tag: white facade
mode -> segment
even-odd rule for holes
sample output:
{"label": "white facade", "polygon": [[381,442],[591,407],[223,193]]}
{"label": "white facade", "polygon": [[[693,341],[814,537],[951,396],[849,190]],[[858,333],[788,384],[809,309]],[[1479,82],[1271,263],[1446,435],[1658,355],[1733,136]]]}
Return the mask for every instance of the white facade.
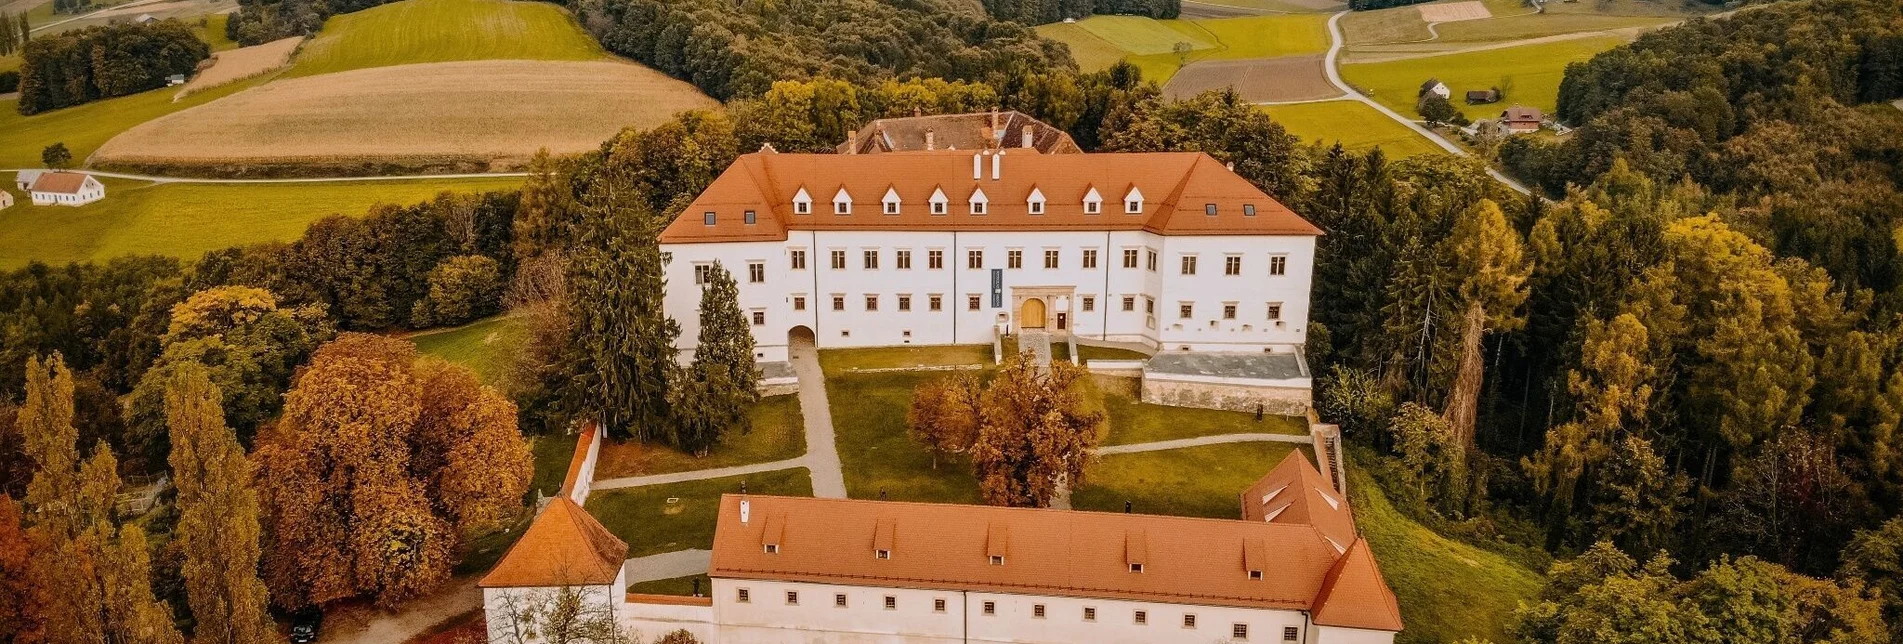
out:
{"label": "white facade", "polygon": [[[560,593],[565,592],[562,587],[482,587],[489,642],[537,642],[540,638],[524,638],[522,629],[532,628],[536,623],[531,619],[510,619],[508,615],[521,614],[529,607],[546,606]],[[591,614],[605,613],[619,623],[625,619],[626,574],[624,569],[612,584],[575,586],[570,588],[581,596]]]}
{"label": "white facade", "polygon": [[105,197],[105,187],[95,178],[89,175],[83,179],[80,186],[72,192],[64,192],[40,190],[32,190],[31,195],[32,203],[36,206],[46,206],[53,205],[77,207],[97,201]]}
{"label": "white facade", "polygon": [[4,191],[0,191],[0,209],[4,209],[13,205],[14,199],[11,193]]}
{"label": "white facade", "polygon": [[[625,625],[649,635],[686,627],[711,644],[961,644],[965,643],[1066,644],[1153,644],[1159,642],[1346,644],[1390,644],[1393,632],[1314,626],[1305,611],[1227,607],[1039,595],[715,578],[712,585],[712,609],[631,602],[623,612]],[[707,625],[693,622],[696,618],[712,620]]]}
{"label": "white facade", "polygon": [[791,230],[786,241],[666,243],[667,313],[681,324],[680,348],[691,352],[698,330],[698,267],[720,262],[738,282],[741,307],[752,321],[759,361],[785,361],[789,334],[801,327],[811,331],[820,348],[991,343],[999,330],[1039,325],[1037,308],[1042,310],[1043,329],[1080,338],[1143,343],[1166,351],[1291,351],[1304,343],[1316,237],[1309,235],[1163,235],[1142,231],[837,231]]}

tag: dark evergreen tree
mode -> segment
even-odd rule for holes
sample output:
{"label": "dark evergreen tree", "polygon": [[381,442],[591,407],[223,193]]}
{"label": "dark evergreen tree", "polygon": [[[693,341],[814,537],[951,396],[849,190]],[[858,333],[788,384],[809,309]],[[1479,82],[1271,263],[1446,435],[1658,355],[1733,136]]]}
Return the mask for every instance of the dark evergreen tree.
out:
{"label": "dark evergreen tree", "polygon": [[758,400],[759,373],[754,360],[754,344],[748,321],[738,304],[738,288],[731,274],[717,263],[708,268],[699,311],[700,325],[697,348],[693,361],[677,385],[674,446],[692,453],[703,453],[728,433],[748,430],[748,411]]}

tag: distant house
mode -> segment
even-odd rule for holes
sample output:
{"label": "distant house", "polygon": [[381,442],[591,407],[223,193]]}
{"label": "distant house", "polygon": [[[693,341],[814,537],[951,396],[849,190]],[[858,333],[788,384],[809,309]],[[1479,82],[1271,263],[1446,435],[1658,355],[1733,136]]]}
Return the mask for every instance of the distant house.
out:
{"label": "distant house", "polygon": [[1489,89],[1487,90],[1470,90],[1465,93],[1466,101],[1469,105],[1478,104],[1485,104],[1497,102],[1501,99],[1500,91]]}
{"label": "distant house", "polygon": [[64,206],[80,206],[103,199],[105,195],[105,187],[96,179],[90,175],[82,173],[60,172],[46,172],[39,175],[30,189],[32,203],[37,206],[57,205]]}
{"label": "distant house", "polygon": [[30,192],[34,183],[45,171],[41,170],[20,170],[16,176],[16,185],[17,189],[23,192]]}
{"label": "distant house", "polygon": [[0,190],[0,210],[3,210],[13,205],[14,199],[10,192]]}
{"label": "distant house", "polygon": [[1500,117],[1500,124],[1511,134],[1531,133],[1541,129],[1543,120],[1543,113],[1536,108],[1515,105],[1505,110]]}
{"label": "distant house", "polygon": [[183,74],[174,74],[167,77],[167,86],[176,86],[185,84],[187,81],[187,77]]}
{"label": "distant house", "polygon": [[1451,89],[1445,84],[1437,79],[1431,78],[1423,83],[1417,96],[1424,96],[1430,92],[1444,99],[1451,98]]}
{"label": "distant house", "polygon": [[951,149],[981,151],[1025,148],[1044,153],[1078,153],[1083,151],[1065,131],[1018,111],[994,111],[987,112],[905,117],[874,120],[861,128],[836,149],[840,154],[871,154],[889,152],[943,150]]}
{"label": "distant house", "polygon": [[133,20],[137,24],[149,24],[158,21],[158,18],[150,14],[142,14]]}

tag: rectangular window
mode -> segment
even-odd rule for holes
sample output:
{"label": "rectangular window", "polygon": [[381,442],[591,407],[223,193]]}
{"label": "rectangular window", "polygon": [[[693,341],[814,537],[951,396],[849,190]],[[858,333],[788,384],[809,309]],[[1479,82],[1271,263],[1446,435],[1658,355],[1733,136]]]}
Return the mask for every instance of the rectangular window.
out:
{"label": "rectangular window", "polygon": [[875,270],[879,268],[879,251],[875,249],[863,250],[862,257],[862,267],[867,270]]}
{"label": "rectangular window", "polygon": [[931,214],[936,215],[943,215],[947,213],[947,202],[939,201],[933,201],[931,204]]}
{"label": "rectangular window", "polygon": [[1137,268],[1138,262],[1138,249],[1125,249],[1122,256],[1123,257],[1122,268],[1131,269]]}
{"label": "rectangular window", "polygon": [[1044,604],[1035,604],[1033,607],[1033,615],[1035,618],[1042,619],[1046,617],[1046,609]]}
{"label": "rectangular window", "polygon": [[1158,270],[1159,261],[1159,253],[1153,249],[1149,249],[1147,252],[1147,270],[1154,272]]}
{"label": "rectangular window", "polygon": [[834,203],[836,215],[847,215],[851,213],[851,202],[847,201],[835,201]]}
{"label": "rectangular window", "polygon": [[797,605],[799,596],[798,591],[786,591],[785,595],[786,599],[786,604],[791,605]]}
{"label": "rectangular window", "polygon": [[878,296],[875,294],[869,294],[865,296],[865,310],[869,312],[878,311]]}
{"label": "rectangular window", "polygon": [[806,296],[795,296],[792,298],[793,308],[796,311],[802,311],[806,310]]}
{"label": "rectangular window", "polygon": [[1033,201],[1028,202],[1029,210],[1029,214],[1034,215],[1039,215],[1044,214],[1044,202],[1040,201]]}
{"label": "rectangular window", "polygon": [[1101,201],[1084,201],[1084,212],[1087,214],[1099,214],[1101,211]]}
{"label": "rectangular window", "polygon": [[887,610],[896,610],[896,596],[886,595],[884,598],[884,608]]}
{"label": "rectangular window", "polygon": [[942,598],[934,598],[934,612],[938,613],[942,613],[946,612],[946,600]]}
{"label": "rectangular window", "polygon": [[1237,640],[1248,640],[1248,624],[1237,623],[1232,625],[1232,639]]}
{"label": "rectangular window", "polygon": [[739,588],[737,591],[736,601],[740,603],[750,603],[750,591],[746,588]]}
{"label": "rectangular window", "polygon": [[752,324],[756,326],[761,326],[765,325],[765,312],[761,310],[756,310],[751,312]]}
{"label": "rectangular window", "polygon": [[1023,251],[1018,249],[1007,250],[1007,268],[1012,269],[1021,269],[1023,262]]}
{"label": "rectangular window", "polygon": [[898,296],[898,310],[903,312],[911,310],[911,296],[902,294]]}
{"label": "rectangular window", "polygon": [[900,214],[900,202],[896,201],[888,201],[883,202],[884,214],[889,215],[895,215]]}
{"label": "rectangular window", "polygon": [[708,211],[703,214],[704,220],[704,225],[708,226],[712,226],[716,225],[716,213],[712,211]]}
{"label": "rectangular window", "polygon": [[845,311],[845,299],[843,295],[834,295],[832,298],[832,309],[835,311]]}
{"label": "rectangular window", "polygon": [[1097,261],[1098,253],[1097,249],[1084,249],[1082,253],[1083,263],[1083,268],[1088,269],[1093,269],[1097,267]]}
{"label": "rectangular window", "polygon": [[976,294],[968,295],[968,311],[979,311],[981,307],[981,296]]}
{"label": "rectangular window", "polygon": [[1224,275],[1235,276],[1241,274],[1242,258],[1239,256],[1227,256],[1225,258]]}
{"label": "rectangular window", "polygon": [[1237,306],[1235,303],[1223,303],[1223,319],[1232,320],[1236,318]]}
{"label": "rectangular window", "polygon": [[1004,557],[1001,555],[989,555],[989,561],[990,565],[1003,565],[1004,561]]}
{"label": "rectangular window", "polygon": [[761,283],[765,281],[765,273],[764,262],[750,262],[748,267],[749,273],[749,279],[750,283]]}
{"label": "rectangular window", "polygon": [[971,215],[982,215],[986,214],[986,210],[987,202],[981,201],[975,201],[970,204]]}
{"label": "rectangular window", "polygon": [[694,283],[697,285],[703,285],[709,282],[711,278],[712,265],[708,264],[696,264],[694,267]]}
{"label": "rectangular window", "polygon": [[1287,255],[1274,255],[1270,257],[1270,265],[1269,274],[1272,276],[1281,276],[1286,274],[1287,260]]}
{"label": "rectangular window", "polygon": [[1083,607],[1083,620],[1092,622],[1096,621],[1096,608],[1092,607]]}
{"label": "rectangular window", "polygon": [[1090,312],[1094,311],[1095,303],[1095,296],[1086,295],[1081,298],[1082,311],[1086,312]]}
{"label": "rectangular window", "polygon": [[830,250],[831,268],[835,270],[843,270],[846,266],[846,251],[842,250]]}
{"label": "rectangular window", "polygon": [[1256,216],[1256,208],[1255,204],[1244,204],[1243,208],[1245,216],[1251,217]]}
{"label": "rectangular window", "polygon": [[928,297],[928,307],[930,311],[936,312],[942,310],[942,295],[934,294]]}
{"label": "rectangular window", "polygon": [[1059,267],[1060,261],[1060,250],[1044,250],[1044,268],[1049,269],[1055,269]]}
{"label": "rectangular window", "polygon": [[1192,629],[1196,628],[1196,614],[1185,614],[1183,617],[1183,628]]}
{"label": "rectangular window", "polygon": [[744,211],[744,223],[748,225],[753,225],[757,223],[757,216],[755,211],[751,210]]}
{"label": "rectangular window", "polygon": [[895,268],[901,270],[908,270],[912,268],[912,252],[908,249],[895,250]]}
{"label": "rectangular window", "polygon": [[1267,319],[1274,321],[1282,319],[1282,303],[1278,302],[1272,302],[1267,304]]}
{"label": "rectangular window", "polygon": [[944,251],[935,249],[933,250],[928,250],[928,268],[933,270],[942,269],[944,266]]}
{"label": "rectangular window", "polygon": [[982,611],[984,615],[991,616],[996,614],[996,605],[994,601],[985,601],[982,605]]}
{"label": "rectangular window", "polygon": [[848,606],[848,599],[846,594],[840,593],[835,594],[835,606],[838,607],[843,608]]}
{"label": "rectangular window", "polygon": [[1135,296],[1124,296],[1122,299],[1122,311],[1127,312],[1133,312],[1134,310]]}
{"label": "rectangular window", "polygon": [[796,214],[810,214],[811,203],[806,201],[795,201],[794,204]]}
{"label": "rectangular window", "polygon": [[794,270],[804,270],[806,267],[806,250],[802,249],[794,249],[790,251],[790,268]]}
{"label": "rectangular window", "polygon": [[983,257],[983,251],[979,249],[971,249],[967,251],[967,269],[982,269],[984,264]]}
{"label": "rectangular window", "polygon": [[1181,274],[1186,275],[1195,275],[1197,266],[1197,256],[1193,255],[1185,255],[1181,257]]}
{"label": "rectangular window", "polygon": [[1211,203],[1207,203],[1205,206],[1205,214],[1209,216],[1214,216],[1218,214],[1218,208],[1217,204]]}
{"label": "rectangular window", "polygon": [[1134,611],[1133,620],[1136,625],[1147,625],[1147,611],[1141,610]]}
{"label": "rectangular window", "polygon": [[1297,641],[1299,638],[1299,627],[1285,627],[1283,631],[1283,641]]}
{"label": "rectangular window", "polygon": [[1145,313],[1153,315],[1156,311],[1155,302],[1154,298],[1145,295]]}
{"label": "rectangular window", "polygon": [[1179,303],[1179,317],[1183,319],[1188,319],[1193,317],[1193,303]]}
{"label": "rectangular window", "polygon": [[1133,214],[1141,213],[1143,208],[1143,202],[1140,200],[1126,200],[1126,213]]}
{"label": "rectangular window", "polygon": [[[875,549],[875,558],[882,560],[889,560],[891,556],[890,550],[882,549]],[[910,336],[909,335],[909,331],[905,332]]]}
{"label": "rectangular window", "polygon": [[1144,570],[1144,565],[1141,563],[1129,563],[1129,571],[1132,573],[1142,573]]}

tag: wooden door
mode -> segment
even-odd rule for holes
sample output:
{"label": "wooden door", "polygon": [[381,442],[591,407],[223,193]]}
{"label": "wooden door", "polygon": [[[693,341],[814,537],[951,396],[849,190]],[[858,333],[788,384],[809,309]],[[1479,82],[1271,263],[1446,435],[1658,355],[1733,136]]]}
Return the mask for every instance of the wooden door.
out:
{"label": "wooden door", "polygon": [[1040,329],[1045,327],[1046,309],[1044,302],[1037,298],[1027,298],[1022,306],[1019,318],[1021,328],[1036,328]]}

